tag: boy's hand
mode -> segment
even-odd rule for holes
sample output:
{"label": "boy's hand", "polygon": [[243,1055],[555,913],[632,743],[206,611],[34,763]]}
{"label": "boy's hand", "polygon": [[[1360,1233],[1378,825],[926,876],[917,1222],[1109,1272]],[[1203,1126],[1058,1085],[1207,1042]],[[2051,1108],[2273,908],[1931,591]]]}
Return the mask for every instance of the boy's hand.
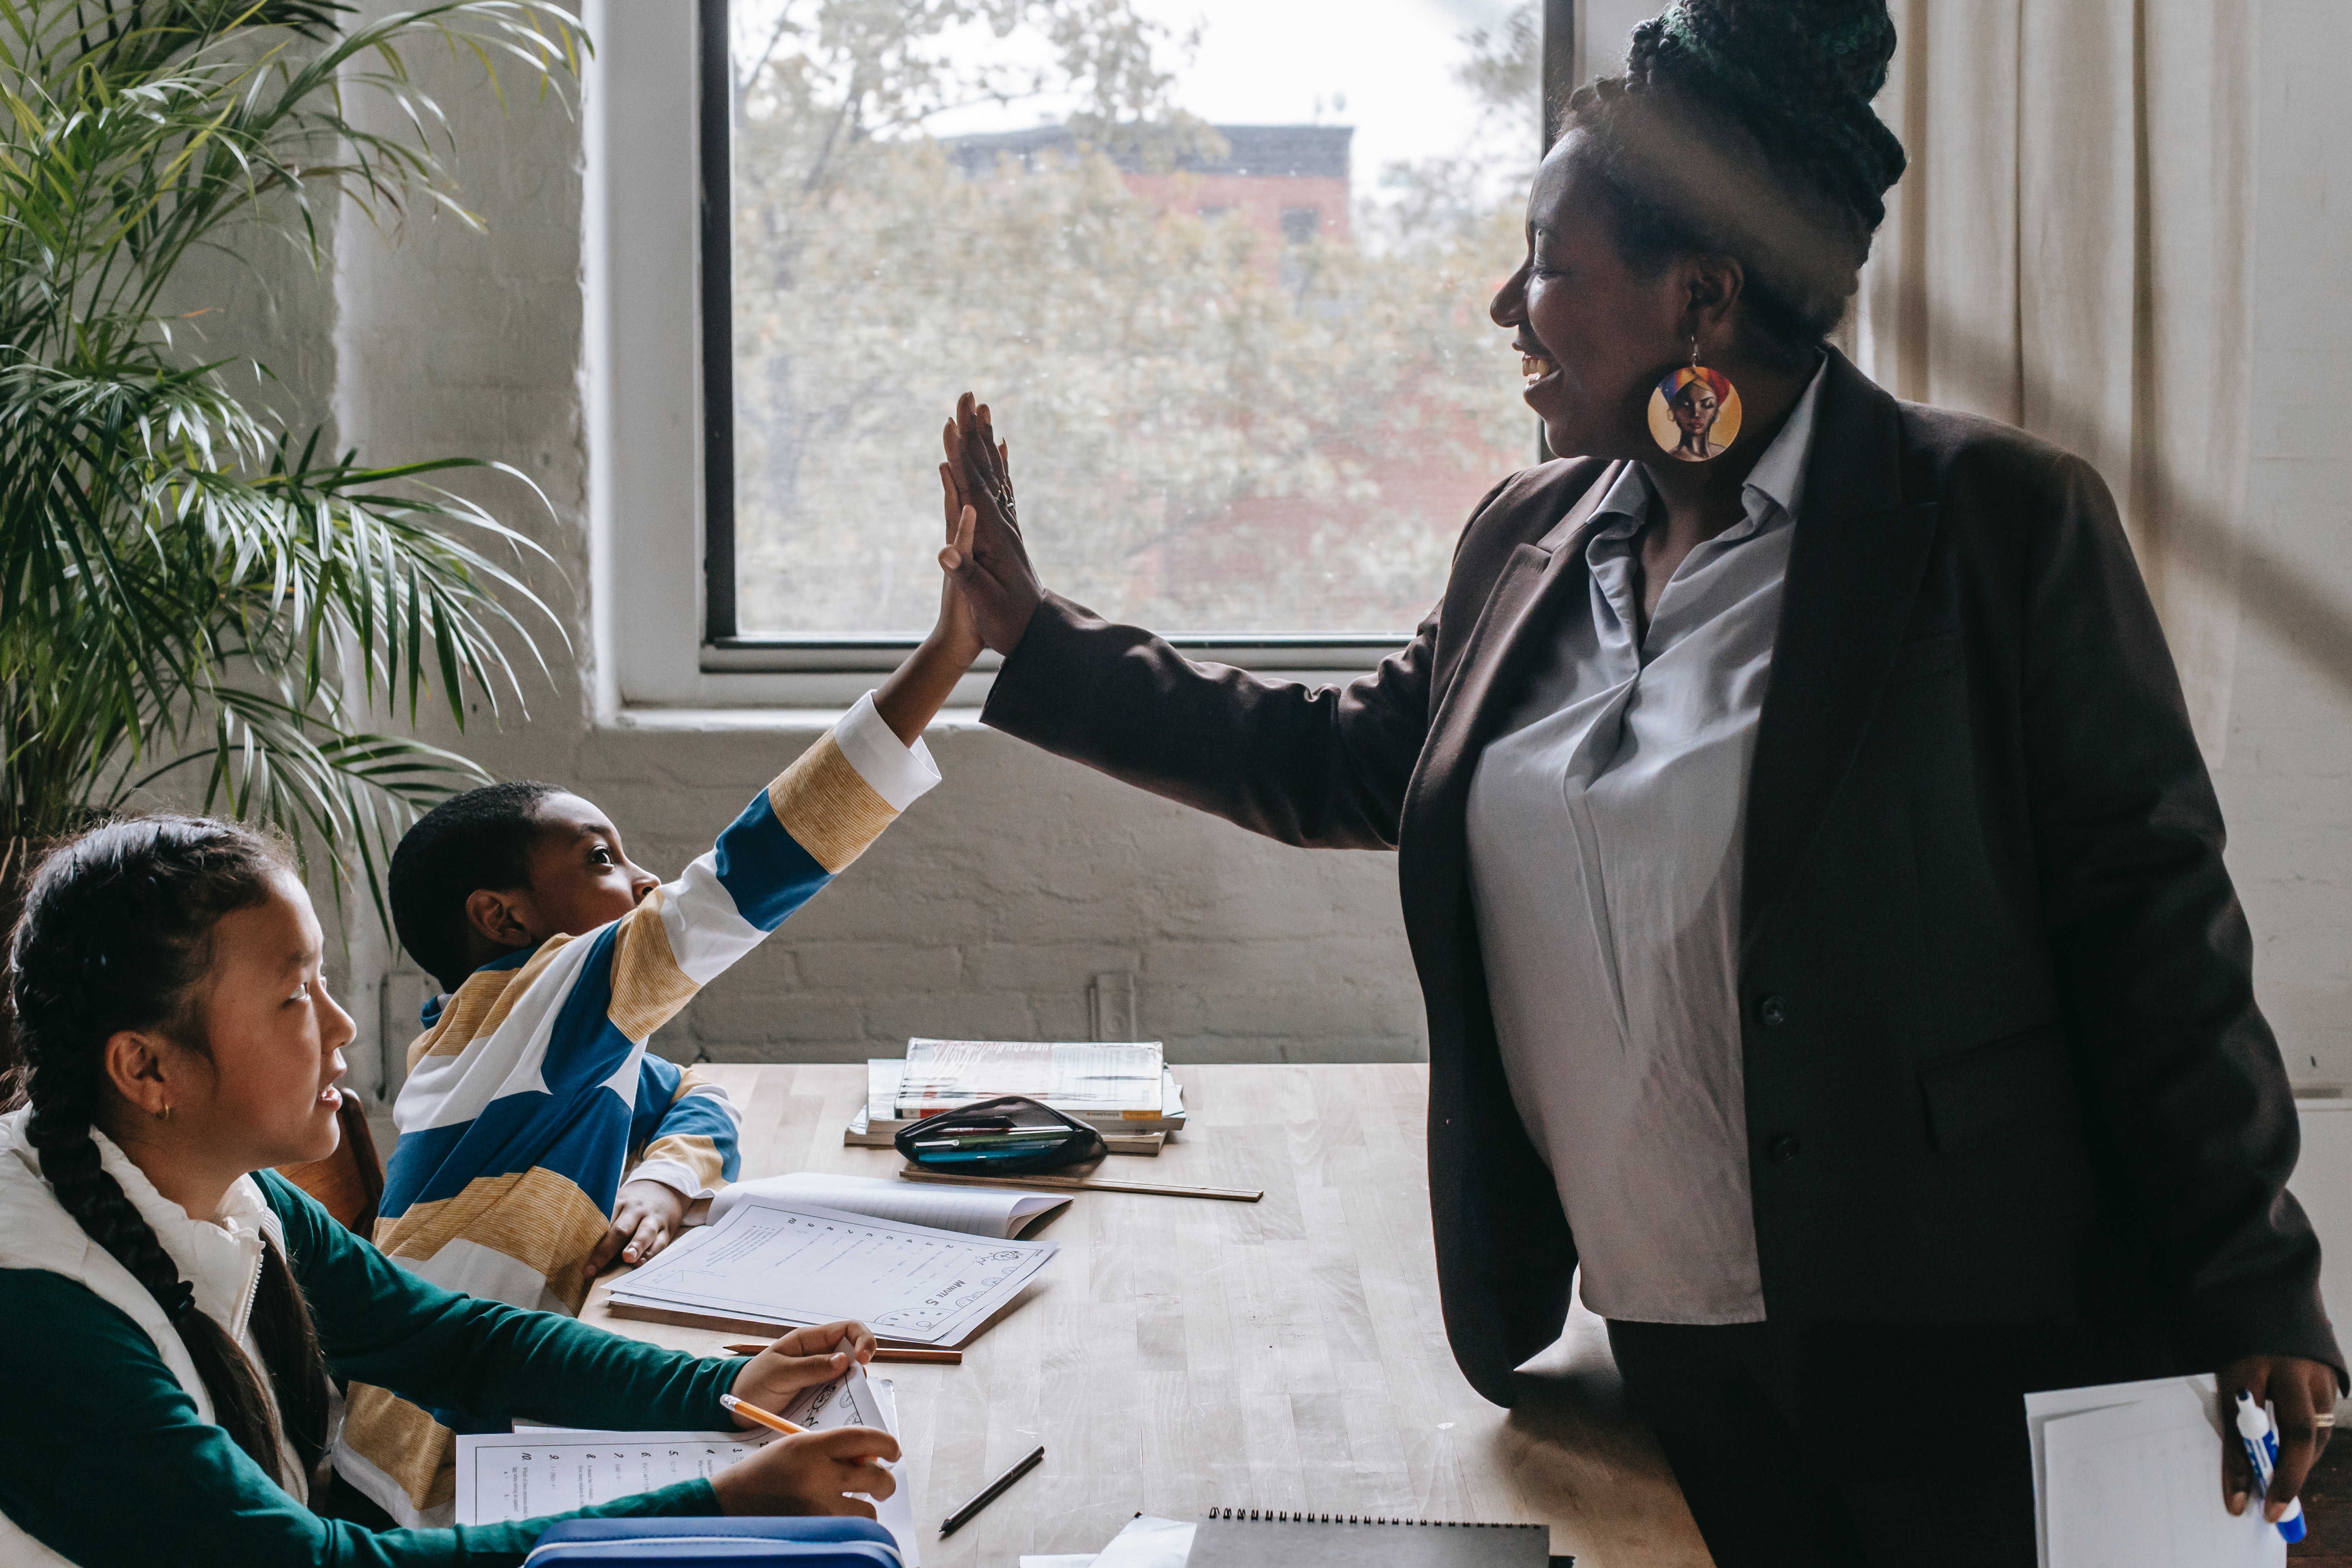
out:
{"label": "boy's hand", "polygon": [[[986,647],[971,606],[951,578],[942,578],[940,614],[929,641],[938,645],[948,657],[966,670]],[[952,468],[944,462],[939,469],[942,484],[945,518],[944,540],[946,548],[970,550],[977,516],[964,501]]]}
{"label": "boy's hand", "polygon": [[863,1427],[841,1427],[779,1438],[710,1477],[721,1512],[728,1515],[853,1515],[874,1519],[875,1507],[852,1492],[881,1500],[896,1491],[897,1479],[875,1460],[895,1461],[901,1456],[898,1442],[887,1432]]}
{"label": "boy's hand", "polygon": [[[905,745],[911,747],[985,647],[968,597],[951,577],[942,582],[939,617],[930,634],[877,689],[874,700],[877,714]],[[943,463],[940,468],[944,498],[946,553],[970,546],[976,517],[971,508],[962,503],[954,473]]]}
{"label": "boy's hand", "polygon": [[678,1233],[690,1204],[686,1195],[665,1184],[650,1180],[627,1182],[619,1188],[610,1228],[590,1255],[583,1272],[591,1280],[616,1260],[633,1266],[647,1262]]}
{"label": "boy's hand", "polygon": [[[793,1394],[843,1375],[853,1363],[869,1363],[878,1344],[874,1335],[863,1323],[840,1321],[825,1325],[794,1330],[782,1336],[742,1368],[730,1392],[737,1398],[771,1411],[780,1411]],[[739,1419],[738,1426],[751,1425]]]}

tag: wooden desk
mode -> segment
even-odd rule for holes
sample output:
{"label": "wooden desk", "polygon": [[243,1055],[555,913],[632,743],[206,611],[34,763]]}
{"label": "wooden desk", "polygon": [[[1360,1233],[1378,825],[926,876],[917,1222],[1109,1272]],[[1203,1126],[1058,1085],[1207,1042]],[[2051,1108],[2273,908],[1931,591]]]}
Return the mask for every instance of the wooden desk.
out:
{"label": "wooden desk", "polygon": [[[1530,1398],[1512,1413],[1487,1405],[1464,1382],[1446,1348],[1437,1300],[1424,1170],[1425,1068],[1411,1065],[1181,1067],[1190,1129],[1156,1159],[1112,1157],[1105,1173],[1265,1189],[1258,1205],[1101,1193],[1084,1194],[1037,1233],[1061,1250],[1014,1308],[968,1345],[961,1367],[895,1364],[877,1369],[895,1380],[926,1568],[1012,1567],[1020,1553],[1097,1551],[1138,1510],[1185,1520],[1216,1504],[1451,1519],[1549,1521],[1556,1553],[1575,1552],[1582,1568],[1705,1568],[1709,1560],[1652,1438],[1625,1411],[1599,1321],[1579,1310],[1562,1342],[1538,1363]],[[844,1148],[841,1131],[866,1092],[863,1066],[709,1067],[744,1109],[743,1172],[747,1178],[806,1169],[887,1176],[900,1164],[894,1151]],[[583,1316],[610,1330],[705,1354],[745,1335],[612,1317],[600,1284]],[[1045,1462],[954,1537],[936,1541],[937,1521],[1041,1441]]]}

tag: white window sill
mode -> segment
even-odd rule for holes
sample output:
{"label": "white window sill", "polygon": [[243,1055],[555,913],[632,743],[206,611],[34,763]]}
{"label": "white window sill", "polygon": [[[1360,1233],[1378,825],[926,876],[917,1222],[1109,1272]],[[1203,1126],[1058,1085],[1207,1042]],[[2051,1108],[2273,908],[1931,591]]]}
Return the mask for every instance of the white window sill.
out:
{"label": "white window sill", "polygon": [[[855,700],[854,697],[837,706],[626,707],[612,717],[605,727],[616,731],[674,733],[732,733],[814,738],[832,729]],[[926,735],[949,731],[975,731],[982,729],[980,706],[956,704],[943,709],[926,728]],[[869,680],[858,694],[873,687]]]}

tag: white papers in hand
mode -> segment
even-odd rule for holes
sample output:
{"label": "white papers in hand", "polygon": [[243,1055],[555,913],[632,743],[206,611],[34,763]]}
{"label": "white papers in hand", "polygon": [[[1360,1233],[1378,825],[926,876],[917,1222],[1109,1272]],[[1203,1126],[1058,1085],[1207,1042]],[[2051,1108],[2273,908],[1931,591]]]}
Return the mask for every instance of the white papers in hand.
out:
{"label": "white papers in hand", "polygon": [[2233,1520],[2223,1504],[2221,1485],[2223,1433],[2215,1404],[2214,1378],[2205,1375],[2032,1394],[2025,1401],[2032,1443],[2042,1568],[2278,1568],[2285,1563],[2284,1542],[2260,1516],[2259,1504]]}
{"label": "white papers in hand", "polygon": [[[782,1413],[788,1419],[813,1431],[860,1425],[898,1434],[894,1384],[887,1380],[870,1380],[862,1367],[853,1366],[843,1379],[803,1392]],[[892,1532],[905,1568],[919,1568],[919,1549],[904,1460],[886,1465],[898,1485],[891,1497],[876,1504],[877,1521]]]}
{"label": "white papers in hand", "polygon": [[614,1288],[614,1303],[789,1324],[816,1324],[848,1319],[859,1320],[883,1337],[929,1344],[956,1343],[1016,1295],[1058,1250],[1053,1244],[978,1238],[960,1233],[900,1224],[775,1198],[754,1195],[730,1207],[725,1217],[675,1244]]}
{"label": "white papers in hand", "polygon": [[[478,1525],[568,1512],[683,1481],[709,1478],[775,1439],[765,1430],[726,1432],[622,1432],[530,1426],[512,1433],[460,1435],[457,1442],[455,1523]],[[854,1367],[845,1377],[802,1392],[779,1414],[811,1431],[865,1425],[898,1435],[895,1387],[889,1381],[868,1379],[863,1368]],[[903,1461],[887,1466],[899,1486],[890,1498],[876,1505],[877,1521],[893,1533],[906,1568],[919,1568],[919,1547]]]}
{"label": "white papers in hand", "polygon": [[722,1190],[713,1200],[709,1218],[714,1224],[747,1198],[773,1198],[877,1218],[996,1238],[1010,1237],[1034,1218],[1069,1203],[1070,1197],[1007,1189],[919,1184],[895,1180],[804,1172],[742,1183]]}

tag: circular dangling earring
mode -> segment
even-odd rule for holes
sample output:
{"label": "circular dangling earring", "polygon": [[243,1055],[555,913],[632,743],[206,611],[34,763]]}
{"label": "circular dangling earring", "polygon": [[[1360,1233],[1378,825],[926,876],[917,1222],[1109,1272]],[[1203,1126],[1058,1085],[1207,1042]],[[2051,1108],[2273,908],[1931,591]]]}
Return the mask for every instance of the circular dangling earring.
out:
{"label": "circular dangling earring", "polygon": [[1720,455],[1737,440],[1741,422],[1741,402],[1730,381],[1719,372],[1701,365],[1696,334],[1693,334],[1689,365],[1673,370],[1655,386],[1648,406],[1648,426],[1654,440],[1667,455],[1680,461],[1701,462]]}

